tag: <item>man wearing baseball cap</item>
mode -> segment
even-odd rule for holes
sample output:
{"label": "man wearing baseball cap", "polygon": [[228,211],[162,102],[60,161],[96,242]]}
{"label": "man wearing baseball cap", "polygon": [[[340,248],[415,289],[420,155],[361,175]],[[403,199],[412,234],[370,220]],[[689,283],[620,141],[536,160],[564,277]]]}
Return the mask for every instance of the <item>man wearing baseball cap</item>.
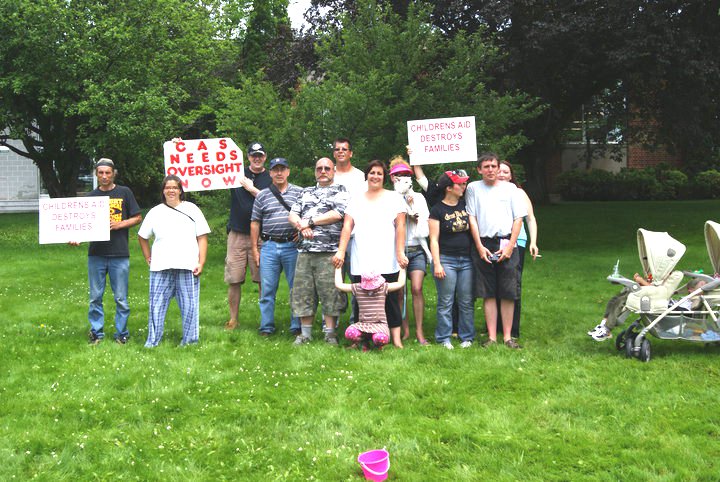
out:
{"label": "man wearing baseball cap", "polygon": [[228,301],[230,318],[224,327],[229,330],[235,329],[238,324],[238,317],[241,295],[241,287],[245,280],[247,269],[250,268],[251,275],[253,282],[260,284],[261,281],[259,267],[253,256],[253,251],[250,234],[251,228],[251,216],[255,198],[260,191],[270,186],[272,180],[264,165],[267,158],[264,146],[258,142],[253,142],[248,145],[247,151],[248,163],[244,170],[245,177],[242,181],[242,187],[230,189],[230,214],[227,226],[228,233],[226,261],[224,279],[228,286]]}
{"label": "man wearing baseball cap", "polygon": [[115,184],[116,169],[113,161],[108,158],[102,158],[95,164],[95,172],[98,182],[98,188],[90,192],[88,196],[109,196],[110,240],[89,242],[88,255],[89,307],[88,316],[90,325],[89,344],[97,345],[104,339],[104,324],[105,320],[103,302],[107,279],[109,278],[116,306],[114,339],[120,344],[126,344],[129,334],[127,325],[130,312],[128,300],[129,256],[128,236],[129,228],[140,223],[142,218],[140,209],[132,192],[128,187]]}
{"label": "man wearing baseball cap", "polygon": [[[288,161],[284,158],[274,158],[268,163],[272,184],[256,196],[251,217],[251,244],[254,262],[259,265],[261,282],[261,291],[259,303],[261,313],[260,336],[269,336],[275,332],[275,302],[281,274],[284,270],[289,289],[292,293],[296,261],[298,255],[296,243],[297,231],[288,219],[290,210],[302,192],[302,188],[288,182],[290,170]],[[300,334],[300,322],[298,317],[292,316],[290,322],[290,331],[296,336]],[[259,239],[263,241],[259,249]]]}

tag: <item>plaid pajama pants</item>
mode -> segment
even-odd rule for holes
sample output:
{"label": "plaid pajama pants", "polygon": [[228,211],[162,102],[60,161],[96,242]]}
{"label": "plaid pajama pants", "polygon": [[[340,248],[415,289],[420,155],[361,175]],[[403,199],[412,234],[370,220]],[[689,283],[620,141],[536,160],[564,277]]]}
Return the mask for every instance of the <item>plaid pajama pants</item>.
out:
{"label": "plaid pajama pants", "polygon": [[156,347],[163,337],[165,316],[171,299],[176,298],[181,314],[183,330],[182,345],[199,342],[199,277],[194,276],[190,270],[174,269],[150,272],[149,289],[149,306],[148,337],[144,347]]}

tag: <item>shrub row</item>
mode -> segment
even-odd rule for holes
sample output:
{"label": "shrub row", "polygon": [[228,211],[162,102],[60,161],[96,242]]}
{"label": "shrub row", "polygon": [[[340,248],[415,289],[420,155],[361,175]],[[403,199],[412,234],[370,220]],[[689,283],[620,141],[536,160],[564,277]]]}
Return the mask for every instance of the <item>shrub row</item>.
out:
{"label": "shrub row", "polygon": [[600,170],[573,170],[562,173],[556,180],[556,188],[564,200],[581,201],[625,200],[665,200],[695,198],[699,199],[720,198],[720,172],[713,169],[698,173],[691,181],[685,173],[678,170],[660,166],[655,168],[635,169],[623,169],[617,173]]}

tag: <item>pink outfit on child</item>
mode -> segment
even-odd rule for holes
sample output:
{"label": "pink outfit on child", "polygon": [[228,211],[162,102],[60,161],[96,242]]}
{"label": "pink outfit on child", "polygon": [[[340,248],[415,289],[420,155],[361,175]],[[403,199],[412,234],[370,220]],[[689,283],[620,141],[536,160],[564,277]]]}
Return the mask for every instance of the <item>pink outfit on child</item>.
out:
{"label": "pink outfit on child", "polygon": [[388,291],[388,285],[385,281],[380,287],[374,290],[366,290],[360,287],[359,283],[352,284],[352,292],[355,296],[359,306],[359,321],[349,326],[348,329],[352,334],[355,330],[350,330],[352,327],[362,333],[375,334],[380,334],[385,336],[372,337],[380,339],[389,339],[390,334],[385,312],[385,301]]}

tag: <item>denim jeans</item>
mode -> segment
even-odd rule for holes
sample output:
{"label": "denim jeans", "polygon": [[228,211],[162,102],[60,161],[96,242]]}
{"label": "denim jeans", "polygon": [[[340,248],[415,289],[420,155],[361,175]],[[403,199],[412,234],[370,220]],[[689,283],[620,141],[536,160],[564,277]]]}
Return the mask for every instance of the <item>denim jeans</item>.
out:
{"label": "denim jeans", "polygon": [[440,262],[444,269],[446,275],[444,279],[435,279],[437,294],[437,322],[435,334],[436,343],[444,343],[450,339],[452,332],[452,317],[453,299],[457,302],[459,315],[458,334],[461,341],[473,341],[475,335],[474,316],[473,281],[473,269],[471,257],[449,256],[440,254]]}
{"label": "denim jeans", "polygon": [[130,311],[127,299],[128,291],[129,257],[88,256],[88,273],[90,301],[88,315],[92,333],[99,338],[104,338],[104,320],[103,297],[105,290],[107,277],[109,277],[116,305],[115,320],[115,338],[128,336],[127,324]]}
{"label": "denim jeans", "polygon": [[[292,242],[280,243],[268,240],[262,243],[260,257],[261,297],[259,301],[261,316],[260,332],[272,334],[275,330],[275,311],[276,295],[279,284],[281,272],[284,270],[290,293],[288,304],[291,297],[296,264],[298,254],[296,245]],[[300,330],[300,322],[298,317],[291,315],[290,330]]]}

